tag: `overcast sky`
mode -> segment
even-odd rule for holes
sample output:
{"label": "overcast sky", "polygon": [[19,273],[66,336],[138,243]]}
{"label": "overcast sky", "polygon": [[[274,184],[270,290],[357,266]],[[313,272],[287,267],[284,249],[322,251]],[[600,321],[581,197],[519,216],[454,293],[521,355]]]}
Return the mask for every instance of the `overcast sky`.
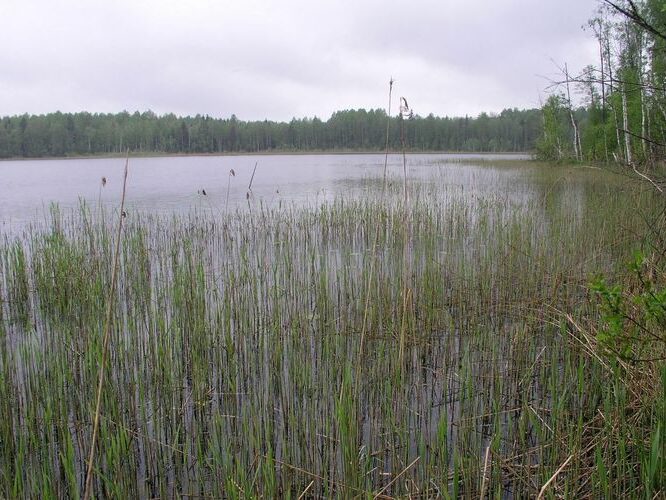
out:
{"label": "overcast sky", "polygon": [[508,107],[538,107],[540,94],[557,72],[556,64],[568,63],[571,71],[596,61],[597,48],[590,34],[581,29],[597,8],[599,0],[414,0],[402,2],[387,0],[21,0],[0,0],[0,115],[65,111],[117,112],[124,110],[227,117],[234,113],[241,119],[287,120],[292,117],[317,116],[326,120],[335,110],[358,108],[386,108],[389,77],[395,78],[394,97],[405,96],[419,115],[474,116],[482,111],[497,112]]}

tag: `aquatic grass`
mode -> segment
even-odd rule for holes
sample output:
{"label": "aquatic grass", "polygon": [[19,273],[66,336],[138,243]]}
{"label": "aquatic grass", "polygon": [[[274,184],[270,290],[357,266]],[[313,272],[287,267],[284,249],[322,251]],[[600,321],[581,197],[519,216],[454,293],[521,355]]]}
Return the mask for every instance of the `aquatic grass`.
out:
{"label": "aquatic grass", "polygon": [[[617,229],[626,226],[641,231],[646,222],[639,214],[659,211],[659,200],[646,191],[611,180],[598,171],[563,168],[492,171],[490,166],[464,188],[438,183],[438,169],[427,182],[409,182],[410,250],[405,253],[404,186],[388,182],[382,198],[340,199],[316,207],[261,207],[217,213],[202,211],[170,217],[132,212],[124,221],[105,375],[92,494],[100,496],[159,497],[180,495],[243,498],[250,496],[465,496],[537,496],[545,485],[544,496],[602,494],[620,496],[662,487],[656,482],[663,431],[642,434],[653,410],[623,415],[614,409],[632,404],[633,394],[594,347],[585,318],[595,316],[587,285],[596,273],[619,277],[636,246]],[[53,211],[48,229],[33,229],[0,245],[0,440],[0,496],[80,496],[84,490],[97,378],[103,350],[104,313],[108,305],[114,255],[109,218],[84,206],[76,213]],[[23,296],[29,321],[21,321],[15,275],[26,284]],[[486,181],[500,185],[495,195],[478,191]],[[404,285],[411,287],[411,308],[404,309]],[[408,254],[409,276],[402,274]],[[20,247],[24,264],[15,258]]]}

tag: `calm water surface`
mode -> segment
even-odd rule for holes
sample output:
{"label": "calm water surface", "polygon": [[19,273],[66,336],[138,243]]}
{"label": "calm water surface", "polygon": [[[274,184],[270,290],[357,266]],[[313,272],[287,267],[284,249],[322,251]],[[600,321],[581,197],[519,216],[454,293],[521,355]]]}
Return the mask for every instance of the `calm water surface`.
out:
{"label": "calm water surface", "polygon": [[[247,207],[248,189],[255,165],[256,171],[251,188],[251,203],[265,206],[312,205],[328,202],[342,195],[346,198],[371,196],[380,190],[384,167],[384,154],[344,155],[287,155],[130,158],[126,205],[128,211],[146,211],[162,213],[185,212],[197,209],[222,210],[226,208]],[[9,161],[0,162],[0,232],[12,233],[30,224],[43,220],[49,205],[54,202],[64,209],[77,207],[82,199],[93,206],[100,204],[113,207],[119,204],[122,188],[122,178],[125,159],[76,159]],[[436,176],[448,184],[493,191],[495,187],[494,177],[505,176],[500,169],[495,175],[476,176],[482,170],[488,172],[488,160],[525,160],[529,155],[420,154],[407,156],[408,175],[411,180],[424,180]],[[388,167],[388,176],[396,181],[402,178],[402,155],[390,155]],[[102,177],[108,181],[102,188]],[[229,175],[232,168],[236,176]]]}

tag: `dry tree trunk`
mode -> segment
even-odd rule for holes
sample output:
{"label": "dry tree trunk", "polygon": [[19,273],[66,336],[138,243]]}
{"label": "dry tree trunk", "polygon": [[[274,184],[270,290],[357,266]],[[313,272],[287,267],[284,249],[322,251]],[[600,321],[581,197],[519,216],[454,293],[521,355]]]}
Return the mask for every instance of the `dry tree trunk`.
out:
{"label": "dry tree trunk", "polygon": [[633,163],[633,158],[631,148],[631,138],[629,132],[628,114],[626,92],[626,83],[625,83],[621,92],[622,96],[623,120],[623,131],[625,142],[625,156],[627,164],[632,165]]}
{"label": "dry tree trunk", "polygon": [[601,73],[602,115],[603,132],[604,148],[604,157],[607,163],[609,159],[608,150],[608,144],[605,127],[606,125],[606,113],[607,109],[606,94],[605,67],[604,60],[604,53],[602,35],[603,37],[603,28],[601,18],[598,21],[599,28],[598,37],[599,46],[600,68]]}
{"label": "dry tree trunk", "polygon": [[[607,65],[609,80],[609,85],[610,95],[613,95],[614,91],[614,83],[613,70],[610,52],[610,41],[606,38],[606,51]],[[612,104],[613,116],[615,126],[616,136],[617,145],[619,154],[624,156],[624,153],[620,133],[621,128],[619,124],[619,119],[617,111],[617,106],[614,104]]]}
{"label": "dry tree trunk", "polygon": [[565,70],[566,86],[568,106],[569,115],[573,129],[574,133],[573,141],[574,153],[575,157],[577,161],[582,161],[579,132],[577,124],[573,114],[571,99],[570,95],[569,76],[567,64],[565,62]]}

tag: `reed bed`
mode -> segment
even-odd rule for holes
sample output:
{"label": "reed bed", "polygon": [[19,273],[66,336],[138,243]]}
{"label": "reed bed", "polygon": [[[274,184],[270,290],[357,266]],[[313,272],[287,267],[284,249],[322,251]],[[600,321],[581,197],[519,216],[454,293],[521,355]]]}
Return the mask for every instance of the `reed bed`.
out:
{"label": "reed bed", "polygon": [[[94,497],[201,497],[205,498],[288,497],[513,497],[594,495],[631,496],[646,491],[645,461],[650,459],[650,436],[631,417],[603,420],[631,394],[572,334],[572,325],[558,311],[567,311],[572,321],[597,315],[587,285],[595,274],[615,275],[637,247],[635,236],[663,202],[650,191],[590,170],[557,167],[526,170],[511,166],[462,186],[442,185],[436,177],[409,185],[409,246],[401,182],[389,182],[384,198],[342,199],[321,206],[206,210],[171,217],[134,213],[127,216],[123,233],[93,483]],[[0,497],[78,497],[83,494],[113,259],[113,226],[105,215],[84,206],[72,213],[52,210],[50,224],[1,241],[0,259]],[[604,449],[602,440],[585,440],[591,428],[624,436],[617,450]],[[482,194],[474,187],[484,182],[498,183],[496,195]],[[404,289],[411,290],[411,308],[403,308]],[[658,407],[640,418],[659,419]]]}

